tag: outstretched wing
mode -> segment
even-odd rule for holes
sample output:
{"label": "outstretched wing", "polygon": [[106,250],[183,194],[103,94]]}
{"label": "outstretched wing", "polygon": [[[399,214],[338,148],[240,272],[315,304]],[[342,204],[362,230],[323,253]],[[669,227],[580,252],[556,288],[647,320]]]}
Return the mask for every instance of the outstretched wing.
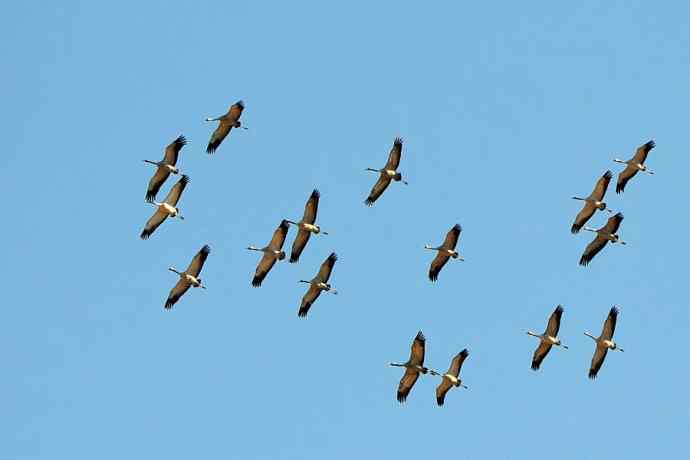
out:
{"label": "outstretched wing", "polygon": [[582,266],[587,266],[591,261],[597,253],[598,253],[602,250],[607,243],[608,239],[604,237],[597,234],[597,235],[593,241],[589,243],[582,255],[579,264]]}
{"label": "outstretched wing", "polygon": [[218,126],[213,132],[208,144],[206,151],[209,154],[213,154],[217,149],[222,142],[227,136],[230,132],[233,126],[227,119],[221,119]]}
{"label": "outstretched wing", "polygon": [[307,202],[305,206],[303,217],[303,221],[310,224],[314,224],[316,220],[320,195],[319,191],[316,189],[314,189]]}
{"label": "outstretched wing", "polygon": [[171,290],[165,304],[165,309],[171,309],[176,302],[185,294],[190,287],[190,284],[181,278],[180,278],[176,284]]}
{"label": "outstretched wing", "polygon": [[446,394],[451,389],[453,385],[447,377],[443,376],[441,380],[441,383],[437,386],[436,391],[436,398],[438,406],[443,406]]}
{"label": "outstretched wing", "polygon": [[425,350],[425,338],[422,332],[419,331],[412,343],[411,349],[410,362],[415,365],[423,366],[424,362]]}
{"label": "outstretched wing", "polygon": [[392,148],[389,154],[389,157],[385,167],[386,170],[397,170],[400,162],[401,156],[402,144],[403,140],[399,137],[396,137]]}
{"label": "outstretched wing", "polygon": [[291,254],[289,262],[292,263],[296,263],[310,238],[312,232],[300,228],[292,246]]}
{"label": "outstretched wing", "polygon": [[310,287],[306,294],[303,296],[300,307],[298,312],[298,316],[302,318],[307,316],[308,312],[312,305],[315,301],[321,294],[321,290],[314,285],[310,285]]}
{"label": "outstretched wing", "polygon": [[183,175],[178,181],[171,189],[164,201],[168,204],[174,207],[176,206],[180,198],[182,193],[186,187],[189,182],[189,178],[187,175]]}
{"label": "outstretched wing", "polygon": [[441,270],[448,261],[450,256],[444,253],[438,252],[432,262],[430,266],[429,273],[429,279],[433,282],[437,281],[439,274]]}
{"label": "outstretched wing", "polygon": [[551,315],[548,322],[545,334],[553,337],[557,337],[559,331],[561,319],[563,311],[563,307],[559,304]]}
{"label": "outstretched wing", "polygon": [[277,258],[265,252],[256,268],[255,274],[252,282],[252,286],[256,287],[260,287],[264,279],[267,275],[276,262]]}
{"label": "outstretched wing", "polygon": [[207,244],[200,249],[200,250],[194,257],[185,272],[197,278],[199,275],[207,258],[210,253],[210,248]]}
{"label": "outstretched wing", "polygon": [[168,216],[168,214],[160,209],[159,206],[154,213],[146,223],[144,228],[140,235],[140,238],[145,240],[149,238],[152,233],[157,229]]}
{"label": "outstretched wing", "polygon": [[373,206],[374,202],[380,197],[389,185],[391,181],[391,177],[381,173],[378,179],[371,190],[369,196],[365,200],[365,205],[369,206]]}
{"label": "outstretched wing", "polygon": [[553,345],[544,342],[540,342],[539,346],[538,346],[533,355],[532,363],[530,368],[535,371],[539,369],[542,362],[549,352]]}
{"label": "outstretched wing", "polygon": [[174,166],[177,164],[179,153],[183,146],[187,145],[187,141],[184,136],[180,135],[170,144],[166,147],[164,155],[163,161],[167,164]]}
{"label": "outstretched wing", "polygon": [[629,165],[619,173],[616,186],[616,193],[624,192],[627,182],[638,173],[638,168],[632,165]]}
{"label": "outstretched wing", "polygon": [[446,236],[443,244],[441,248],[448,249],[455,249],[461,232],[462,228],[459,224],[455,224],[449,231]]}
{"label": "outstretched wing", "polygon": [[464,349],[454,357],[449,368],[447,373],[452,375],[458,378],[462,366],[466,358],[468,357],[469,353],[467,349]]}
{"label": "outstretched wing", "polygon": [[603,339],[607,340],[611,340],[615,332],[616,323],[619,312],[618,307],[612,307],[606,320],[604,324],[603,329],[601,335]]}
{"label": "outstretched wing", "polygon": [[642,145],[637,149],[635,154],[632,160],[636,163],[643,165],[647,158],[648,154],[655,146],[655,141],[651,140],[646,143]]}
{"label": "outstretched wing", "polygon": [[599,371],[602,366],[604,361],[607,354],[608,349],[603,346],[597,346],[593,357],[591,363],[590,369],[588,375],[590,379],[596,378]]}
{"label": "outstretched wing", "polygon": [[337,256],[333,251],[322,264],[319,271],[317,275],[318,279],[325,283],[327,283],[331,275],[332,270],[337,259]]}
{"label": "outstretched wing", "polygon": [[146,194],[145,199],[148,202],[153,202],[162,185],[166,181],[170,174],[170,171],[166,168],[162,166],[158,166],[155,173],[151,178],[148,185]]}
{"label": "outstretched wing", "polygon": [[585,202],[583,207],[576,217],[574,222],[571,228],[571,233],[575,234],[579,232],[582,228],[592,216],[595,212],[596,208],[594,204],[590,202]]}
{"label": "outstretched wing", "polygon": [[286,220],[282,220],[278,227],[275,231],[269,244],[268,247],[274,250],[281,250],[284,244],[285,239],[288,232],[289,226],[288,222]]}
{"label": "outstretched wing", "polygon": [[406,368],[405,372],[399,383],[397,394],[397,400],[401,403],[405,402],[412,388],[415,384],[419,376],[419,372],[415,370],[410,368]]}
{"label": "outstretched wing", "polygon": [[601,201],[604,197],[612,177],[612,173],[609,169],[598,180],[592,193],[590,196],[593,199],[597,201]]}
{"label": "outstretched wing", "polygon": [[615,234],[618,230],[622,221],[624,218],[623,214],[619,212],[613,216],[608,219],[606,225],[601,229],[611,234]]}
{"label": "outstretched wing", "polygon": [[230,107],[228,114],[230,120],[234,125],[234,122],[238,121],[244,109],[244,104],[242,100],[239,100]]}

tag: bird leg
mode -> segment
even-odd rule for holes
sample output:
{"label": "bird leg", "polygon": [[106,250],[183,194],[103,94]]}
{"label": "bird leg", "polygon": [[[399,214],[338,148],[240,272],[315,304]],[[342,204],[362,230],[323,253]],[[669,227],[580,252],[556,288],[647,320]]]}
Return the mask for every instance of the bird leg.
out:
{"label": "bird leg", "polygon": [[459,385],[462,387],[463,387],[463,388],[468,390],[469,389],[468,386],[467,386],[463,384]]}
{"label": "bird leg", "polygon": [[562,344],[560,346],[565,349],[569,349],[570,348],[566,345]]}

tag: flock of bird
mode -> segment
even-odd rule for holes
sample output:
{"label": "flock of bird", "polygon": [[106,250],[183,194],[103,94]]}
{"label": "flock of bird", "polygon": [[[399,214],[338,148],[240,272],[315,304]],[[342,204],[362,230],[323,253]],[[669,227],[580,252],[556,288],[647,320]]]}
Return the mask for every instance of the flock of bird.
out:
{"label": "flock of bird", "polygon": [[[178,204],[183,192],[191,180],[176,167],[181,149],[188,143],[184,136],[180,136],[166,147],[163,159],[159,161],[143,160],[157,167],[147,186],[145,201],[156,208],[139,236],[146,241],[168,217],[183,219]],[[260,287],[276,262],[287,258],[283,248],[290,225],[297,227],[297,234],[292,245],[289,262],[297,263],[312,234],[328,235],[316,222],[320,197],[320,192],[314,188],[307,201],[302,218],[299,222],[283,219],[275,230],[269,243],[263,247],[248,246],[249,250],[263,253],[251,282],[254,287]],[[409,359],[403,363],[390,363],[391,367],[403,367],[405,371],[398,385],[397,400],[404,403],[421,373],[442,377],[436,389],[437,405],[442,406],[449,390],[454,387],[467,388],[460,377],[461,368],[470,353],[465,348],[453,357],[446,373],[440,373],[424,366],[426,338],[420,330],[413,341]],[[610,217],[604,226],[597,229],[585,226],[598,210],[614,213],[603,200],[613,173],[607,170],[598,180],[592,193],[586,198],[572,197],[585,202],[570,229],[574,235],[583,229],[597,234],[586,247],[580,259],[579,265],[586,266],[609,242],[625,245],[617,233],[624,216],[619,212]],[[165,301],[165,309],[170,310],[191,287],[205,289],[200,274],[212,249],[205,244],[193,258],[186,270],[181,272],[172,266],[168,269],[177,274],[179,279]],[[398,136],[394,141],[385,165],[382,169],[369,168],[365,170],[377,173],[379,177],[364,202],[365,206],[373,206],[393,181],[407,185],[398,169],[401,158],[403,142]],[[305,317],[322,292],[338,294],[329,282],[337,257],[333,251],[321,265],[315,277],[310,280],[298,280],[309,285],[298,310],[298,317]],[[588,375],[592,380],[596,377],[609,350],[623,351],[613,340],[619,310],[615,305],[610,310],[599,337],[585,332],[596,344]],[[528,335],[538,338],[539,344],[533,355],[531,368],[537,371],[553,346],[567,348],[558,337],[564,307],[558,305],[551,315],[543,335],[528,331]],[[450,258],[465,261],[456,249],[463,228],[456,223],[448,232],[441,246],[424,245],[425,249],[435,251],[435,256],[430,265],[428,275],[430,281],[436,282],[441,271]],[[241,100],[232,105],[226,114],[212,118],[205,118],[207,122],[218,121],[219,125],[212,134],[206,150],[207,154],[213,154],[234,128],[244,128],[239,120],[245,107]],[[648,154],[655,146],[654,141],[649,141],[638,148],[634,156],[627,161],[618,159],[613,161],[627,165],[618,176],[615,193],[623,193],[627,184],[639,171],[654,175],[645,164]],[[156,195],[171,174],[181,176],[161,203],[156,201]]]}

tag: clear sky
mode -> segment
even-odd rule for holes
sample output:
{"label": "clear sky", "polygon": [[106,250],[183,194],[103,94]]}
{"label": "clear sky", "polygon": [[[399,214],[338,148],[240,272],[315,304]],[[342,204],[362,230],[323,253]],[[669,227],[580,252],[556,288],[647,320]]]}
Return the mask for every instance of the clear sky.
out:
{"label": "clear sky", "polygon": [[[0,261],[4,292],[0,330],[0,456],[4,459],[111,459],[134,458],[323,459],[435,457],[518,458],[552,455],[562,459],[685,457],[690,429],[687,268],[690,75],[690,8],[678,2],[393,2],[64,2],[7,2],[0,20],[3,226],[4,256]],[[588,194],[599,176],[650,138],[658,143],[647,159],[656,176],[637,175],[619,197],[611,187],[605,201],[626,215],[619,234],[630,244],[605,248],[586,269],[576,264],[591,234],[570,235],[569,228],[581,204],[569,197]],[[190,140],[178,163],[192,180],[179,204],[187,220],[165,222],[147,242],[137,237],[153,209],[142,200],[153,168],[140,160],[160,160],[164,146],[182,133]],[[331,235],[312,238],[298,264],[278,263],[259,290],[249,285],[259,256],[245,246],[266,244],[281,218],[299,219],[312,188],[322,191],[318,222]],[[435,406],[436,377],[420,378],[404,407],[394,397],[402,371],[386,364],[407,359],[412,338],[420,328],[427,337],[427,364],[445,371],[452,356],[466,346],[471,352],[462,372],[469,390],[452,390],[443,409]],[[162,305],[176,278],[166,267],[185,267],[203,243],[213,248],[202,275],[209,289],[189,291],[170,313]],[[393,184],[372,209],[362,204],[376,178],[365,167],[382,167],[396,135],[405,138],[401,170],[411,185]],[[586,378],[594,346],[584,330],[598,334],[612,304],[622,308],[615,337],[626,353],[610,353],[596,382]],[[305,284],[331,250],[340,255],[331,279],[340,296],[321,295],[305,321],[296,315]],[[565,305],[560,335],[570,350],[553,349],[537,374],[528,368],[537,341],[524,331],[541,331],[557,303]],[[431,255],[422,245],[438,244],[456,221],[464,228],[459,248],[467,262],[449,262],[435,285],[426,278]],[[202,119],[222,114],[237,99],[245,100],[244,131],[233,131],[212,157],[203,152],[213,127]],[[598,213],[590,223],[599,226],[606,218]]]}

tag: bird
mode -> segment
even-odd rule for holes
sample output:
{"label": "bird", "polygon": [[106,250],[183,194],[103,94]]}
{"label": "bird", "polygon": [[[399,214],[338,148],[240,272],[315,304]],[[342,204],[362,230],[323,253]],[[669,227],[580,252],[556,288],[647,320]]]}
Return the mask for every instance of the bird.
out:
{"label": "bird", "polygon": [[262,248],[250,246],[246,249],[250,250],[263,252],[263,256],[256,268],[255,274],[251,285],[255,287],[260,287],[264,279],[275,263],[285,259],[286,255],[282,248],[288,232],[289,226],[286,220],[282,220],[280,224],[274,232],[271,240],[268,245]]}
{"label": "bird", "polygon": [[169,267],[169,270],[179,275],[180,278],[176,284],[171,290],[165,304],[165,309],[170,310],[173,306],[186,292],[190,287],[207,289],[202,283],[202,280],[199,276],[205,262],[211,251],[209,245],[204,245],[194,257],[188,267],[184,272],[180,272],[173,266]]}
{"label": "bird", "polygon": [[648,169],[644,163],[648,154],[655,146],[655,142],[651,140],[637,148],[635,155],[631,159],[626,161],[617,158],[612,161],[625,164],[628,166],[619,173],[616,186],[616,193],[624,192],[627,182],[640,171],[652,175],[655,173]]}
{"label": "bird", "polygon": [[612,213],[603,200],[605,194],[612,176],[612,172],[608,169],[598,180],[592,193],[586,198],[572,197],[572,199],[586,201],[582,209],[576,217],[571,229],[571,233],[575,234],[579,232],[580,230],[594,214],[596,210],[605,210]]}
{"label": "bird", "polygon": [[311,281],[303,280],[298,281],[301,283],[306,283],[310,285],[308,290],[303,297],[301,303],[298,313],[299,317],[303,318],[307,316],[308,312],[312,305],[320,295],[322,291],[329,292],[333,294],[338,294],[337,290],[333,289],[331,285],[328,282],[335,263],[338,259],[336,254],[333,251],[322,264],[316,276]]}
{"label": "bird", "polygon": [[389,185],[391,181],[402,182],[406,185],[408,184],[402,177],[401,173],[396,171],[400,163],[402,146],[403,141],[400,137],[396,137],[395,139],[386,164],[382,169],[367,168],[366,171],[376,172],[380,174],[378,179],[364,203],[368,206],[373,206],[374,202],[380,197]]}
{"label": "bird", "polygon": [[433,375],[441,376],[442,380],[436,389],[436,397],[438,406],[443,406],[444,404],[445,396],[452,387],[462,387],[466,389],[469,388],[461,382],[463,381],[459,376],[460,371],[463,364],[469,353],[467,349],[464,349],[454,357],[448,370],[445,374],[441,374],[433,370],[429,369],[429,372]]}
{"label": "bird", "polygon": [[596,348],[591,363],[590,369],[588,375],[590,379],[595,379],[604,361],[609,349],[623,352],[624,350],[617,345],[612,339],[614,334],[619,310],[615,305],[610,310],[607,318],[604,324],[601,335],[597,338],[588,332],[583,333],[587,336],[593,339],[596,343]]}
{"label": "bird", "polygon": [[244,104],[242,100],[239,100],[230,107],[227,113],[218,117],[205,119],[206,122],[219,121],[219,125],[213,133],[209,141],[206,151],[209,154],[213,154],[225,138],[230,132],[233,127],[238,128],[249,129],[241,125],[239,119],[244,108]]}
{"label": "bird", "polygon": [[287,223],[292,224],[298,227],[298,233],[293,243],[289,262],[294,263],[298,262],[300,256],[310,237],[311,233],[318,234],[328,235],[328,232],[322,231],[319,226],[314,224],[317,216],[320,193],[317,189],[314,189],[311,194],[306,204],[302,220],[298,223],[290,220],[286,220]]}
{"label": "bird", "polygon": [[539,369],[542,362],[548,354],[553,345],[560,346],[565,349],[569,349],[566,345],[562,344],[560,339],[557,338],[560,326],[561,318],[563,311],[564,311],[562,306],[558,305],[551,315],[548,322],[546,330],[543,334],[537,334],[531,331],[527,331],[527,335],[539,338],[540,342],[533,355],[531,369],[535,371]]}
{"label": "bird", "polygon": [[416,382],[420,373],[427,374],[428,368],[424,367],[425,342],[425,338],[421,330],[419,331],[413,341],[411,348],[410,357],[406,363],[389,363],[390,366],[405,368],[405,372],[399,383],[397,394],[397,400],[401,403],[405,402],[412,388]]}
{"label": "bird", "polygon": [[594,240],[589,243],[581,257],[579,264],[582,266],[587,266],[597,253],[599,253],[609,241],[613,243],[617,243],[625,245],[627,243],[621,240],[618,234],[616,233],[624,217],[622,213],[619,212],[609,218],[604,226],[598,229],[594,229],[586,226],[583,229],[597,234]]}
{"label": "bird", "polygon": [[167,217],[177,218],[184,220],[177,205],[182,193],[189,182],[189,177],[183,174],[179,181],[172,187],[164,201],[160,203],[153,201],[149,203],[157,207],[156,211],[146,223],[144,228],[140,236],[143,239],[148,239],[153,232],[163,223]]}
{"label": "bird", "polygon": [[455,224],[448,232],[442,245],[437,247],[433,247],[425,244],[424,249],[433,250],[438,252],[436,256],[431,263],[429,271],[429,278],[432,282],[436,281],[441,270],[447,262],[450,257],[464,261],[464,258],[455,250],[462,228],[459,224]]}
{"label": "bird", "polygon": [[145,198],[146,202],[152,202],[155,198],[160,188],[167,179],[171,173],[176,175],[180,173],[179,168],[176,167],[180,150],[188,143],[184,135],[180,135],[170,144],[166,147],[163,160],[156,162],[148,160],[142,160],[146,163],[152,164],[157,166],[156,171],[149,181]]}

